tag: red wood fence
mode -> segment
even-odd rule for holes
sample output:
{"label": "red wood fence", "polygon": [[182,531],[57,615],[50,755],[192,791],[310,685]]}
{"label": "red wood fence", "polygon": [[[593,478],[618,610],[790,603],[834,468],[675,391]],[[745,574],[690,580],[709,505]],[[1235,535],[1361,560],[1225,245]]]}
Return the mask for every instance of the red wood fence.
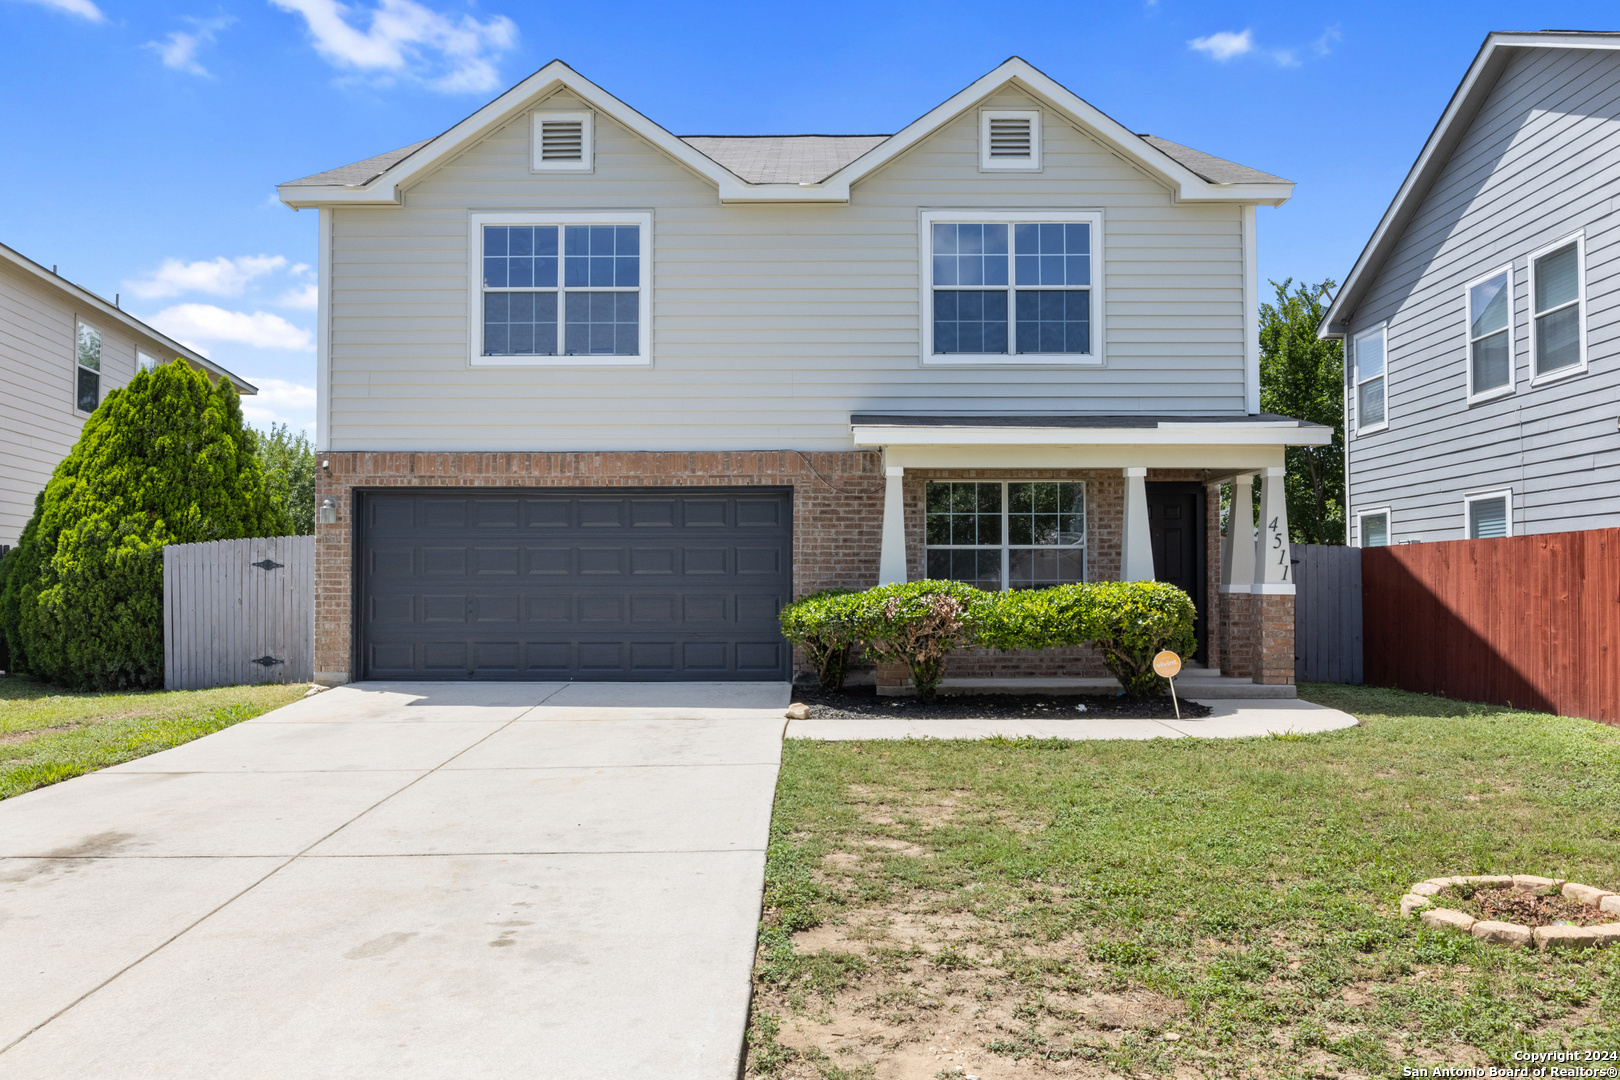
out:
{"label": "red wood fence", "polygon": [[1363,549],[1364,667],[1367,683],[1620,724],[1620,528],[1480,540],[1438,542]]}

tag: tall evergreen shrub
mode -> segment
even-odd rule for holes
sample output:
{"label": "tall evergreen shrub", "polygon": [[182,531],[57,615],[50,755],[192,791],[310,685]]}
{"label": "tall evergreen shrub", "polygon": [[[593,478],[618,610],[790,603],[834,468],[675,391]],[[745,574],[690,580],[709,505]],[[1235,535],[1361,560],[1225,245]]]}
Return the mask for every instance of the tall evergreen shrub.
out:
{"label": "tall evergreen shrub", "polygon": [[181,360],[136,375],[127,387],[110,392],[86,423],[75,447],[54,472],[14,553],[6,559],[0,594],[0,621],[16,668],[73,688],[161,687],[163,678],[162,547],[169,544],[290,534],[292,527],[285,509],[272,498],[256,457],[257,438],[244,424],[237,392],[226,378],[215,385]]}

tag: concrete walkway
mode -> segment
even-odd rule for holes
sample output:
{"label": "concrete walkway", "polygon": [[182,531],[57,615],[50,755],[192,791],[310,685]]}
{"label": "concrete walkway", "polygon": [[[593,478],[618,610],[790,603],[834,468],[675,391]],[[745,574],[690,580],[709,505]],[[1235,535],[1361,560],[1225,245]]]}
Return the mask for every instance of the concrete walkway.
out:
{"label": "concrete walkway", "polygon": [[738,1074],[768,829],[788,692],[784,685],[366,684],[336,689],[175,749],[0,803],[0,1077],[27,1078],[415,1077],[728,1078]]}

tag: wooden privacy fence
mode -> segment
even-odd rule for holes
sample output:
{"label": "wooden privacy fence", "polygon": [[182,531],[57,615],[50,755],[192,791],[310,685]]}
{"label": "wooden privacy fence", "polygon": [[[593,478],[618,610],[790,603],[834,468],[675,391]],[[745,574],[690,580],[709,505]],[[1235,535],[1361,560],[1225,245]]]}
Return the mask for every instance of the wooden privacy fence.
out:
{"label": "wooden privacy fence", "polygon": [[1480,540],[1438,542],[1364,549],[1362,563],[1365,625],[1365,674],[1367,683],[1616,723],[1620,721],[1620,528]]}
{"label": "wooden privacy fence", "polygon": [[1317,545],[1293,544],[1293,576],[1296,586],[1295,609],[1295,680],[1359,684],[1363,682],[1363,618],[1361,549],[1339,545]]}
{"label": "wooden privacy fence", "polygon": [[163,551],[165,684],[168,689],[194,689],[250,683],[308,682],[313,678],[313,536],[246,539],[166,546]]}

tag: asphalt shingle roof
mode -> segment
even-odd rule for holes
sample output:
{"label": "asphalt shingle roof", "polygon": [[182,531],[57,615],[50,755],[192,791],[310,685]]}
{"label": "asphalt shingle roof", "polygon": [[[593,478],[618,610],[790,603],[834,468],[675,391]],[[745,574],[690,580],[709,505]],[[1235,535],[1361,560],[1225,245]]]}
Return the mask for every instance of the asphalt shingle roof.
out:
{"label": "asphalt shingle roof", "polygon": [[429,139],[357,162],[288,182],[281,186],[294,187],[349,186],[362,186],[433,140]]}
{"label": "asphalt shingle roof", "polygon": [[1143,141],[1164,153],[1208,182],[1219,184],[1286,184],[1291,182],[1280,177],[1202,152],[1156,136],[1141,134]]}

